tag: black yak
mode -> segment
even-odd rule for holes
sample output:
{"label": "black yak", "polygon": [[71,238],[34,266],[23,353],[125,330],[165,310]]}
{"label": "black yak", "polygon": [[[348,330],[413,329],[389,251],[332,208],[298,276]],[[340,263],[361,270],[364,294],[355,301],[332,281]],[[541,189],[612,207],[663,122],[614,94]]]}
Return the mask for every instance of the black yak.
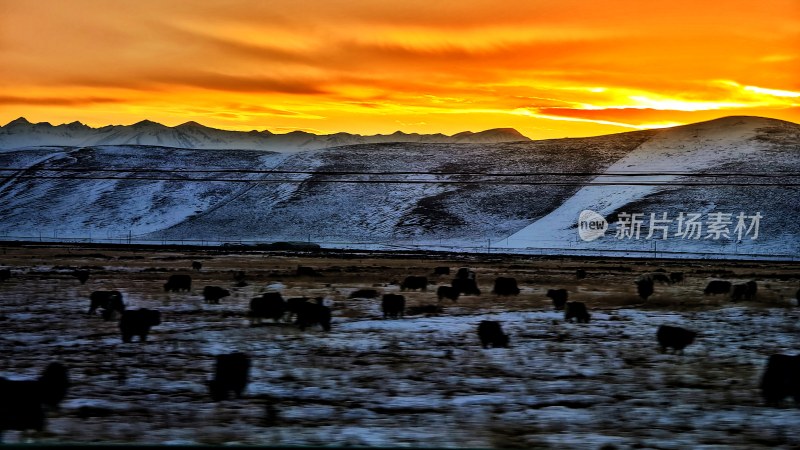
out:
{"label": "black yak", "polygon": [[563,310],[568,299],[568,291],[565,289],[548,289],[546,296],[552,299],[555,310]]}
{"label": "black yak", "polygon": [[46,407],[57,408],[66,395],[70,384],[67,367],[60,363],[54,362],[48,365],[37,380],[11,380],[4,378],[0,378],[0,437],[5,430],[17,430],[21,431],[34,430],[40,433],[44,429],[46,422]]}
{"label": "black yak", "polygon": [[444,266],[434,267],[434,275],[449,275],[451,272],[449,267]]}
{"label": "black yak", "polygon": [[133,336],[139,336],[140,342],[145,343],[151,327],[161,324],[161,317],[159,311],[145,308],[141,308],[137,310],[127,310],[122,313],[119,324],[123,343],[131,343]]}
{"label": "black yak", "polygon": [[402,318],[405,310],[405,298],[403,295],[393,294],[384,294],[382,300],[382,310],[384,318]]}
{"label": "black yak", "polygon": [[221,287],[217,286],[205,286],[203,291],[203,295],[205,303],[212,304],[219,304],[220,299],[225,297],[230,296],[230,291]]}
{"label": "black yak", "polygon": [[678,283],[683,281],[684,279],[684,273],[682,272],[673,272],[669,274],[670,280],[670,282],[674,283]]}
{"label": "black yak", "polygon": [[90,294],[90,306],[87,314],[94,314],[98,307],[99,308],[104,309],[101,314],[104,320],[113,320],[117,314],[121,314],[125,309],[125,305],[123,301],[122,292],[114,290],[115,291],[95,291]]}
{"label": "black yak", "polygon": [[72,272],[72,276],[73,276],[78,279],[81,284],[85,284],[88,281],[90,274],[89,270],[76,270]]}
{"label": "black yak", "polygon": [[400,287],[401,290],[412,290],[419,289],[426,292],[428,284],[428,278],[424,276],[407,276],[401,284]]}
{"label": "black yak", "polygon": [[574,302],[566,302],[565,321],[572,322],[575,318],[578,323],[589,323],[590,317],[591,316],[588,312],[585,303],[581,302]]}
{"label": "black yak", "polygon": [[327,306],[323,305],[323,298],[317,298],[315,303],[306,301],[297,304],[296,323],[302,332],[308,327],[315,325],[320,325],[324,331],[331,331],[331,310]]}
{"label": "black yak", "polygon": [[213,401],[219,401],[226,400],[230,391],[234,392],[237,398],[241,398],[244,391],[249,381],[249,374],[251,363],[250,357],[246,354],[241,352],[235,352],[227,354],[221,354],[216,356],[214,378],[208,382],[211,397]]}
{"label": "black yak", "polygon": [[713,280],[709,282],[704,290],[704,295],[728,294],[731,290],[732,285],[730,281],[717,280]]}
{"label": "black yak", "polygon": [[509,336],[504,333],[499,322],[487,320],[480,321],[478,328],[478,334],[482,347],[487,349],[490,345],[495,348],[503,348],[508,347],[509,341]]}
{"label": "black yak", "polygon": [[480,295],[481,292],[477,285],[476,280],[472,278],[454,278],[451,283],[451,287],[457,290],[460,295]]}
{"label": "black yak", "polygon": [[271,319],[276,323],[284,316],[288,309],[288,305],[279,292],[267,292],[258,297],[252,298],[249,305],[248,317],[250,317],[252,324],[260,323],[262,318],[267,318]]}
{"label": "black yak", "polygon": [[634,282],[637,286],[637,293],[642,300],[647,300],[654,292],[654,283],[652,278],[646,277],[641,277]]}
{"label": "black yak", "polygon": [[350,294],[348,297],[349,299],[360,298],[366,298],[370,299],[379,297],[379,292],[375,289],[358,289]]}
{"label": "black yak", "polygon": [[785,397],[792,397],[796,403],[800,404],[800,354],[795,356],[780,354],[773,354],[768,358],[766,367],[761,379],[760,385],[761,393],[766,403],[772,405],[776,405],[782,401]]}
{"label": "black yak", "polygon": [[192,269],[198,271],[200,271],[202,268],[202,262],[198,261],[193,261],[191,264]]}
{"label": "black yak", "polygon": [[516,279],[511,277],[497,277],[495,280],[494,288],[492,292],[497,295],[506,296],[518,295],[520,293],[520,289],[518,288]]}
{"label": "black yak", "polygon": [[666,325],[659,325],[656,336],[662,352],[666,352],[668,348],[673,348],[675,353],[679,352],[682,354],[685,347],[693,343],[697,335],[696,332],[681,327]]}
{"label": "black yak", "polygon": [[440,301],[447,298],[455,302],[457,301],[460,295],[459,291],[455,288],[451,286],[439,286],[437,289],[437,297]]}
{"label": "black yak", "polygon": [[169,277],[167,282],[164,285],[164,291],[168,292],[191,291],[192,279],[190,275],[180,274],[174,274]]}

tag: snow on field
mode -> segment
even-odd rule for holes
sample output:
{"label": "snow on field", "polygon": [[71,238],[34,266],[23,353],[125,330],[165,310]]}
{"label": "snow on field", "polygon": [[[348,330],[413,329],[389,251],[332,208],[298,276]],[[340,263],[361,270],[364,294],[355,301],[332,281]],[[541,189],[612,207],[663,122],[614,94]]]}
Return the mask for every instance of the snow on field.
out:
{"label": "snow on field", "polygon": [[[346,263],[364,267],[346,279],[327,270],[324,278],[309,280],[274,273],[293,262],[255,256],[248,271],[251,283],[217,305],[205,304],[200,293],[203,285],[231,286],[232,259],[206,259],[192,293],[165,293],[161,286],[168,272],[140,270],[155,265],[188,268],[191,258],[130,260],[139,270],[131,270],[122,258],[101,266],[84,287],[67,273],[43,265],[15,266],[13,279],[0,284],[0,353],[0,377],[33,378],[51,359],[63,360],[70,368],[73,385],[60,410],[50,412],[43,443],[268,445],[275,446],[374,446],[462,448],[598,448],[607,444],[622,448],[794,448],[800,441],[800,411],[788,402],[780,407],[765,406],[757,388],[766,358],[773,353],[795,354],[800,310],[766,301],[794,284],[774,278],[760,281],[763,302],[686,305],[705,281],[702,275],[691,275],[685,286],[659,287],[659,302],[675,294],[683,307],[667,308],[653,304],[622,306],[604,303],[602,295],[634,274],[625,271],[603,275],[598,266],[595,281],[572,292],[573,298],[592,298],[591,323],[568,323],[544,301],[543,290],[555,283],[567,282],[533,263],[517,269],[519,279],[551,280],[523,286],[525,299],[504,299],[488,294],[445,304],[440,316],[408,315],[404,319],[382,320],[378,299],[347,299],[349,292],[398,275],[409,262],[400,260],[397,270],[351,260]],[[251,327],[245,313],[250,299],[279,278],[285,296],[330,294],[335,296],[333,327],[329,333],[315,327],[302,332],[289,322]],[[116,324],[86,314],[89,291],[110,288],[122,289],[129,308],[146,307],[162,310],[163,323],[153,328],[148,343],[121,344]],[[211,403],[205,383],[211,375],[215,354],[246,350],[254,360],[245,398]],[[659,352],[654,333],[661,323],[698,330],[701,336],[680,355]],[[511,337],[510,348],[481,348],[475,331],[480,320],[497,320]],[[436,301],[433,293],[405,292],[412,304]],[[482,264],[478,269],[483,279],[510,269]],[[742,267],[769,277],[776,270],[767,264],[762,268]],[[5,433],[6,443],[21,442],[25,437],[14,431]],[[81,260],[60,255],[59,264]],[[400,289],[384,284],[384,293]]]}

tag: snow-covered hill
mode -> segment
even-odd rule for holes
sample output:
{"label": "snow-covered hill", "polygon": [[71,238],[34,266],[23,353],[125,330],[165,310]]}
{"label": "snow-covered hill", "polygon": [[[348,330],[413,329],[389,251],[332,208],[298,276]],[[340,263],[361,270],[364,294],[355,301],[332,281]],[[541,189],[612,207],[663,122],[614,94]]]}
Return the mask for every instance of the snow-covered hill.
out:
{"label": "snow-covered hill", "polygon": [[[571,248],[588,250],[617,249],[734,254],[800,254],[800,222],[797,215],[800,198],[800,125],[757,117],[728,117],[721,119],[663,130],[608,168],[605,175],[598,176],[553,211],[499,243],[496,247],[562,247],[567,242]],[[578,217],[585,210],[593,211],[607,219],[610,228],[602,238],[586,241],[579,238]],[[690,214],[699,214],[696,232],[688,234]],[[634,218],[624,214],[642,214],[639,238],[635,235]],[[710,225],[720,219],[719,229],[727,232],[718,235]],[[745,228],[737,231],[740,213]],[[652,224],[654,232],[648,240]],[[634,233],[622,234],[623,229]],[[732,216],[716,216],[720,213]]]}
{"label": "snow-covered hill", "polygon": [[[800,227],[794,213],[800,203],[800,125],[757,117],[732,117],[675,128],[625,133],[589,138],[497,143],[384,143],[352,145],[291,153],[239,150],[214,151],[137,145],[33,147],[0,152],[0,167],[9,168],[0,187],[0,237],[120,239],[156,242],[193,241],[250,241],[311,240],[325,245],[373,248],[378,245],[413,245],[431,248],[491,248],[511,251],[603,253],[607,251],[684,252],[724,255],[731,254],[794,255],[800,253]],[[611,226],[604,237],[587,243],[578,238],[577,219],[582,210],[592,210],[606,218]],[[643,213],[639,238],[615,239],[616,223],[622,213]],[[703,227],[698,239],[677,238],[679,214],[700,213]],[[727,238],[708,239],[710,213],[731,214]],[[659,232],[647,240],[650,213],[670,219],[667,240]],[[745,230],[740,240],[735,229],[740,212],[748,229],[755,214],[761,214],[758,239],[753,239],[754,229]]]}
{"label": "snow-covered hill", "polygon": [[292,152],[355,144],[395,142],[457,143],[488,143],[526,141],[531,140],[515,130],[507,128],[493,129],[475,133],[467,131],[450,136],[439,134],[424,134],[396,132],[388,135],[363,136],[358,134],[338,133],[327,135],[318,135],[301,131],[279,134],[263,131],[238,132],[211,128],[192,121],[173,127],[146,120],[127,126],[107,126],[99,128],[92,128],[79,122],[54,126],[48,122],[31,123],[24,118],[18,118],[4,126],[0,126],[0,149],[10,149],[35,146],[87,146],[110,145],[149,145],[193,149],[218,149],[261,150],[284,152]]}

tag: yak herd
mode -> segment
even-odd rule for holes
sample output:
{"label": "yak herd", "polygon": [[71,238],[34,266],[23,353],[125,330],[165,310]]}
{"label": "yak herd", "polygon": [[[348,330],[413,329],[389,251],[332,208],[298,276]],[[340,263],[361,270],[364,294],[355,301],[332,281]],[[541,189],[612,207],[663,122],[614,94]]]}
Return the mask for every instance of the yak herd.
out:
{"label": "yak herd", "polygon": [[[22,381],[0,378],[0,430],[43,430],[47,409],[57,407],[66,394],[69,383],[67,367],[57,362],[49,364],[39,379]],[[302,330],[315,325],[328,332],[331,328],[331,299],[320,297],[312,299],[301,297],[284,299],[279,290],[269,289],[261,295],[250,300],[247,315],[255,327],[265,319],[293,322]],[[94,315],[99,308],[102,319],[108,321],[117,320],[123,343],[130,343],[136,335],[140,342],[146,342],[150,328],[161,324],[160,311],[144,308],[127,310],[120,290],[91,292],[88,314]],[[766,404],[774,405],[791,396],[800,406],[800,356],[776,354],[769,357],[759,386]],[[241,352],[216,355],[213,379],[207,382],[210,397],[214,401],[226,400],[232,392],[239,399],[249,384],[250,356]],[[460,268],[449,285],[437,286],[436,295],[439,301],[446,299],[457,302],[460,296],[480,295],[476,273],[468,268]],[[591,316],[584,302],[569,301],[567,288],[548,289],[546,294],[556,311],[564,311],[564,322],[589,323]],[[406,311],[405,295],[390,293],[381,294],[377,289],[357,289],[349,295],[350,299],[380,299],[384,319],[402,319]],[[682,354],[684,349],[695,341],[698,332],[675,326],[659,325],[655,338],[663,353],[671,349],[676,354]],[[704,289],[704,295],[729,294],[732,301],[753,299],[757,291],[756,281],[737,284],[721,280],[712,280]],[[482,348],[507,348],[511,340],[498,321],[481,320],[476,330]],[[658,271],[644,274],[634,280],[639,296],[645,300],[653,294],[655,283],[666,284],[679,283],[684,280],[684,273]],[[515,296],[521,292],[514,277],[496,277],[491,293],[500,296]],[[177,274],[170,276],[163,286],[165,292],[191,292],[192,282],[191,275]],[[431,283],[427,276],[407,276],[399,285],[401,291],[414,290],[426,291]],[[218,286],[205,286],[202,292],[206,303],[219,304],[220,300],[231,295],[230,291]],[[302,276],[321,276],[313,268],[299,266],[296,274]],[[83,285],[88,279],[90,273],[84,269],[72,273]],[[435,267],[434,276],[450,275],[450,267]],[[235,272],[236,286],[246,285],[244,272]],[[0,282],[11,278],[8,268],[0,271]],[[586,269],[578,269],[575,274],[578,280],[587,278]],[[195,260],[190,267],[199,272],[203,265]],[[441,312],[441,307],[435,307],[432,312]]]}

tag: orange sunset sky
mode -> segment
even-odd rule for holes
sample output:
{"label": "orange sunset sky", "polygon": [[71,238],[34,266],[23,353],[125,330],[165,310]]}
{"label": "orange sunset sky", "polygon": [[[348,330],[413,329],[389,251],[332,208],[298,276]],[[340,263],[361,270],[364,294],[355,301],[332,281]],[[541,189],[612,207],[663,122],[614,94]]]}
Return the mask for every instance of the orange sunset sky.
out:
{"label": "orange sunset sky", "polygon": [[19,117],[58,124],[77,120],[95,127],[111,124],[130,124],[146,118],[172,126],[191,120],[213,127],[235,130],[268,130],[279,133],[300,129],[319,133],[346,132],[368,134],[395,132],[445,133],[513,126],[531,139],[595,135],[695,122],[730,115],[758,115],[800,122],[800,0],[721,1],[679,0],[539,0],[485,1],[405,0],[400,3],[374,0],[266,1],[224,0],[0,0],[0,125]]}

